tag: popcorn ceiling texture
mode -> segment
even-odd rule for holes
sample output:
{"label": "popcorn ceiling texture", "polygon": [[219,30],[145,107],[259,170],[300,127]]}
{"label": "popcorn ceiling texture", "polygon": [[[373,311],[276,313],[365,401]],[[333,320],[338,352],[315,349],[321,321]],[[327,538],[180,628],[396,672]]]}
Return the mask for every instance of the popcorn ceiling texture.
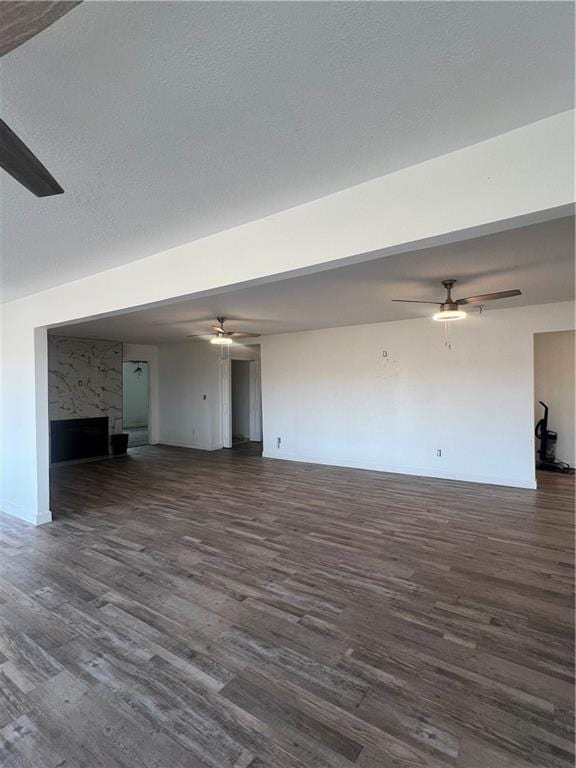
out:
{"label": "popcorn ceiling texture", "polygon": [[[574,7],[569,3],[352,3],[85,2],[2,59],[2,117],[38,156],[64,188],[65,194],[41,202],[10,177],[2,176],[2,297],[6,301],[133,261],[324,196],[476,143],[573,107]],[[385,231],[390,212],[383,208],[379,215]],[[440,194],[446,179],[434,182]],[[351,212],[338,226],[346,228]]]}

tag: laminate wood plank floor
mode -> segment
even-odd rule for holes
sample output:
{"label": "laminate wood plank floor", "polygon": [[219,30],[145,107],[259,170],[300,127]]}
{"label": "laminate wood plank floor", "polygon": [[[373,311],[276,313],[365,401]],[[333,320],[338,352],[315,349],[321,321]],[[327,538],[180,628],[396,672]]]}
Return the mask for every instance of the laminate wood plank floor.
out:
{"label": "laminate wood plank floor", "polygon": [[0,536],[0,765],[4,768],[512,768],[568,768],[574,764],[573,512],[574,478],[543,474],[537,492],[269,460],[244,451],[203,452],[149,445],[112,460],[57,467],[51,472],[53,523],[35,529],[4,516]]}

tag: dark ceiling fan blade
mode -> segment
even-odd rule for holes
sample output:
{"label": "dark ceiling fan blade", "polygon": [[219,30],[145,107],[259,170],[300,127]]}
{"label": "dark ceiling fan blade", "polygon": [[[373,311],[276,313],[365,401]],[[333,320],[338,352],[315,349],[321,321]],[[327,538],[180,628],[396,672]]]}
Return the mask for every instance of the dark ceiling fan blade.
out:
{"label": "dark ceiling fan blade", "polygon": [[440,301],[432,301],[410,300],[392,300],[393,302],[400,303],[418,303],[436,305],[438,306],[443,303]]}
{"label": "dark ceiling fan blade", "polygon": [[226,336],[228,336],[234,338],[255,338],[260,337],[260,334],[244,332],[226,332]]}
{"label": "dark ceiling fan blade", "polygon": [[80,0],[13,0],[10,2],[2,3],[0,25],[0,56],[3,56],[43,30],[48,27],[79,4]]}
{"label": "dark ceiling fan blade", "polygon": [[482,303],[488,301],[507,298],[521,295],[521,291],[517,289],[512,290],[493,293],[474,296],[461,299],[458,299],[455,303],[459,305],[462,305],[474,303]]}
{"label": "dark ceiling fan blade", "polygon": [[36,196],[41,197],[62,194],[64,190],[31,151],[7,125],[0,119],[0,166]]}

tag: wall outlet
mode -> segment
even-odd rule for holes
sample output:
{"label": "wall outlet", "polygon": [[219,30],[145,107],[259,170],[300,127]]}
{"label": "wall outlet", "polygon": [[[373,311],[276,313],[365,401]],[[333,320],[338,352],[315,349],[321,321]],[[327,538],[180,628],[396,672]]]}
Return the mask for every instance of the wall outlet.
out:
{"label": "wall outlet", "polygon": [[277,448],[278,450],[281,446],[281,437],[277,437]]}
{"label": "wall outlet", "polygon": [[442,455],[442,451],[441,449],[437,449],[436,451],[436,455],[437,457],[441,457]]}

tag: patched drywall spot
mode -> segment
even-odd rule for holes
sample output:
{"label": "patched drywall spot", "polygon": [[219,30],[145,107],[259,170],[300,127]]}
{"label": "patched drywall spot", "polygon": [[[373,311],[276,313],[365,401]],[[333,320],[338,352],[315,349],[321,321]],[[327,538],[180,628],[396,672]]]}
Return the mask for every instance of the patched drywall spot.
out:
{"label": "patched drywall spot", "polygon": [[381,379],[386,379],[398,377],[400,373],[400,364],[391,351],[387,349],[383,349],[377,363],[377,367],[378,371],[377,376]]}

